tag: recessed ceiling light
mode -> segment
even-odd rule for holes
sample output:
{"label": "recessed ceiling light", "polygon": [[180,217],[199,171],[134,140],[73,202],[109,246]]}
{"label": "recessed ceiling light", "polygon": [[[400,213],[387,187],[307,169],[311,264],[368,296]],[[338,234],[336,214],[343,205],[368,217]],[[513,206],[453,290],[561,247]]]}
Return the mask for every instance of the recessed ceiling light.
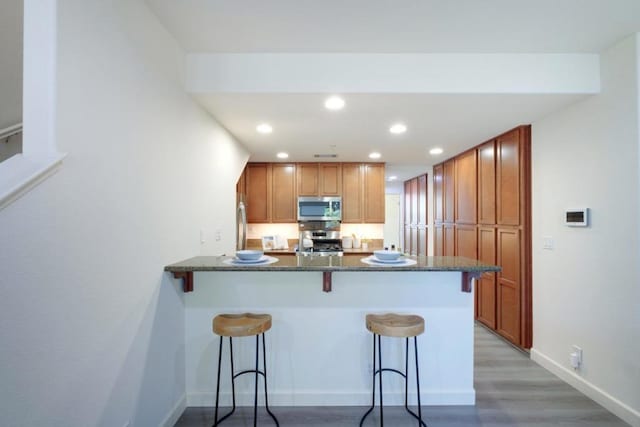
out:
{"label": "recessed ceiling light", "polygon": [[439,147],[434,147],[436,148],[433,148],[428,152],[432,155],[438,155],[443,153],[443,149]]}
{"label": "recessed ceiling light", "polygon": [[395,176],[390,176],[388,179],[388,181],[393,181],[397,180],[397,176],[393,175]]}
{"label": "recessed ceiling light", "polygon": [[389,129],[389,132],[393,134],[401,134],[406,132],[407,130],[407,126],[401,123],[395,123],[397,124],[393,124]]}
{"label": "recessed ceiling light", "polygon": [[379,159],[381,156],[381,154],[377,152],[373,152],[369,154],[369,158],[374,159]]}
{"label": "recessed ceiling light", "polygon": [[324,105],[327,109],[335,111],[337,110],[341,110],[345,105],[345,101],[341,98],[337,96],[330,96],[332,97],[327,98]]}
{"label": "recessed ceiling light", "polygon": [[272,133],[273,129],[268,123],[262,123],[256,127],[257,132],[264,134],[268,134]]}
{"label": "recessed ceiling light", "polygon": [[288,153],[284,152],[279,152],[278,154],[277,152],[277,157],[281,159],[285,159],[289,157]]}

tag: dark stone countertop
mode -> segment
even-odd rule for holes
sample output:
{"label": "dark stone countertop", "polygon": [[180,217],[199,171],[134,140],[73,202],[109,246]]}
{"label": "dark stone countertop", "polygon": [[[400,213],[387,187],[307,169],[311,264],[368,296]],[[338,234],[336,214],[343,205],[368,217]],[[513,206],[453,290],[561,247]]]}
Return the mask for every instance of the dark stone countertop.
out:
{"label": "dark stone countertop", "polygon": [[181,272],[208,271],[319,271],[323,272],[358,271],[419,271],[423,272],[436,271],[454,271],[472,273],[493,272],[500,271],[500,267],[482,263],[476,260],[462,257],[406,257],[416,261],[415,265],[403,266],[369,265],[360,261],[362,257],[354,256],[300,256],[292,254],[275,254],[271,252],[279,261],[269,264],[247,265],[230,265],[223,262],[234,257],[227,256],[197,256],[189,259],[165,266],[163,270],[176,273]]}

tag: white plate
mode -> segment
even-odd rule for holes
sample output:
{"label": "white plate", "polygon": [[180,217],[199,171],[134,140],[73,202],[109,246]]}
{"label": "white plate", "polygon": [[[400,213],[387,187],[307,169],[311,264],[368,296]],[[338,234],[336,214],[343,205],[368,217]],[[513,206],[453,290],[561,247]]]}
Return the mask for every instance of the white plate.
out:
{"label": "white plate", "polygon": [[371,256],[369,259],[373,262],[384,264],[401,264],[406,262],[405,258],[401,258],[393,260],[385,260],[379,259],[375,256]]}
{"label": "white plate", "polygon": [[254,260],[244,260],[237,258],[232,259],[232,263],[237,264],[254,264],[266,262],[270,259],[268,257],[263,255],[261,258]]}

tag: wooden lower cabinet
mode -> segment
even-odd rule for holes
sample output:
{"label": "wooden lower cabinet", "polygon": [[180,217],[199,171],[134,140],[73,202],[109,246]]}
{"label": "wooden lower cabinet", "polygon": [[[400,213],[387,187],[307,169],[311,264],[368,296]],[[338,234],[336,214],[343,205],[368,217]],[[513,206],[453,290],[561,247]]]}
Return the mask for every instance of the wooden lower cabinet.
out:
{"label": "wooden lower cabinet", "polygon": [[[496,327],[496,273],[483,273],[477,282],[476,289],[476,319],[494,330]],[[495,253],[496,245],[496,228],[491,226],[487,227],[478,227],[478,260],[484,263],[491,264],[495,264],[496,257]]]}
{"label": "wooden lower cabinet", "polygon": [[475,225],[456,225],[456,229],[455,236],[456,242],[455,255],[473,259],[477,259],[477,234]]}
{"label": "wooden lower cabinet", "polygon": [[434,256],[444,256],[444,226],[441,224],[434,224]]}
{"label": "wooden lower cabinet", "polygon": [[420,224],[417,228],[417,256],[428,256],[428,230],[427,226],[422,226]]}
{"label": "wooden lower cabinet", "polygon": [[520,304],[521,294],[521,231],[516,228],[497,228],[497,264],[502,267],[502,271],[497,274],[497,286],[496,299],[497,321],[496,330],[502,335],[519,346],[521,340],[520,325],[521,308]]}
{"label": "wooden lower cabinet", "polygon": [[455,256],[455,228],[453,224],[443,224],[443,237],[444,245],[443,256]]}

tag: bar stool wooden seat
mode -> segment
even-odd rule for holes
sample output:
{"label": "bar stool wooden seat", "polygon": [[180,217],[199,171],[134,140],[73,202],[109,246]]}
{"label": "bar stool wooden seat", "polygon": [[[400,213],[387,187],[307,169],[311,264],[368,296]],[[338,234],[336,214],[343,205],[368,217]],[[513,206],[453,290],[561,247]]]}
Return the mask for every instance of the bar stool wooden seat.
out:
{"label": "bar stool wooden seat", "polygon": [[[262,375],[264,383],[265,408],[275,423],[279,427],[279,422],[269,408],[268,403],[266,357],[265,340],[264,333],[272,327],[272,315],[264,314],[243,313],[245,314],[222,314],[215,316],[212,322],[213,332],[220,337],[216,391],[215,413],[213,427],[217,426],[223,421],[233,414],[236,408],[235,393],[235,378],[244,374],[255,373],[254,404],[254,427],[257,426],[258,377]],[[221,362],[224,336],[229,338],[232,394],[232,407],[231,411],[218,420]],[[245,370],[238,373],[234,373],[233,350],[233,337],[256,336],[255,369]],[[262,335],[262,355],[263,369],[259,371],[259,339]]]}
{"label": "bar stool wooden seat", "polygon": [[[372,405],[361,418],[360,425],[362,427],[365,419],[373,410],[375,406],[375,384],[376,376],[379,376],[379,390],[380,426],[384,426],[383,411],[383,395],[382,372],[394,372],[405,378],[405,408],[412,416],[418,420],[418,425],[422,427],[428,427],[422,418],[420,394],[417,337],[423,333],[425,328],[425,323],[423,317],[416,315],[403,315],[390,313],[381,315],[371,314],[366,314],[366,327],[373,335],[373,363],[372,386]],[[389,368],[382,368],[381,349],[381,336],[405,338],[405,372]],[[409,340],[413,336],[415,360],[418,414],[409,409],[408,404],[408,366]],[[378,360],[376,365],[376,347]]]}

